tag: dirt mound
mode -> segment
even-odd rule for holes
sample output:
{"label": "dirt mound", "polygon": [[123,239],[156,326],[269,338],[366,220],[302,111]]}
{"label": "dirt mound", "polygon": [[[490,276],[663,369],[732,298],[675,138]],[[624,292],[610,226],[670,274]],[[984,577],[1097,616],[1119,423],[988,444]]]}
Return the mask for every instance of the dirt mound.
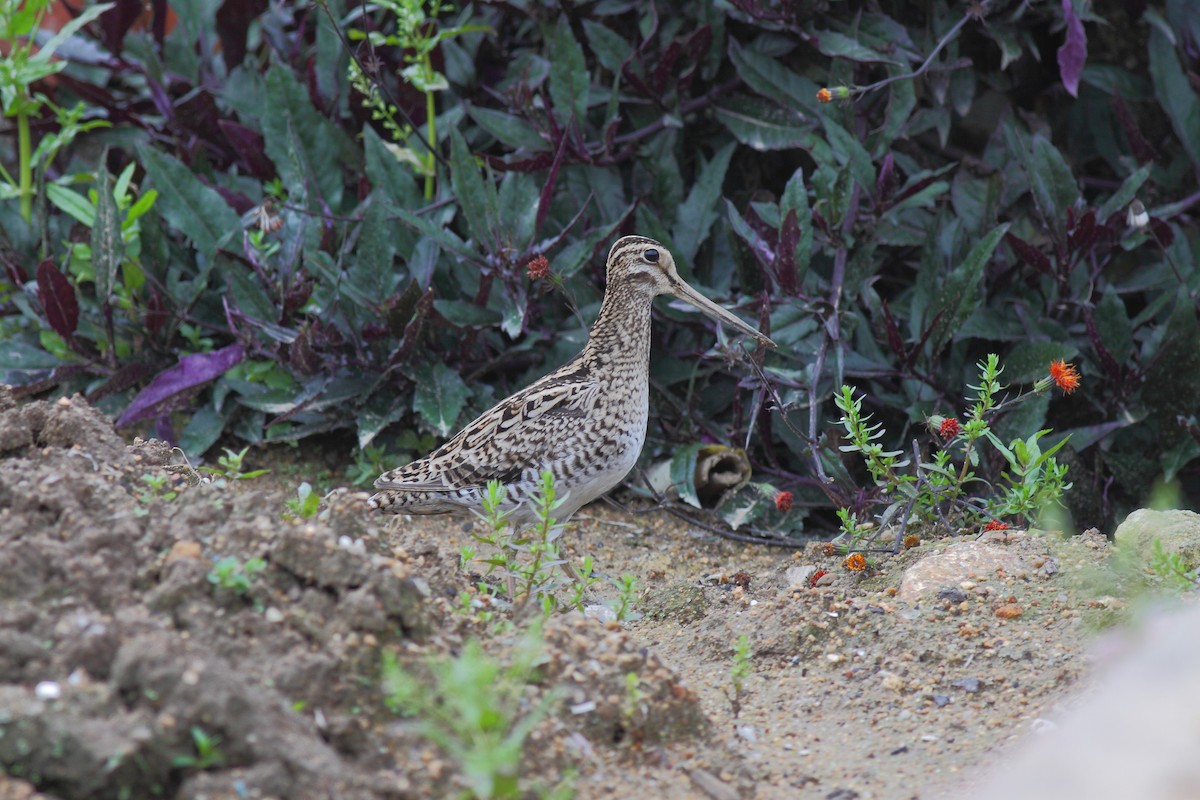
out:
{"label": "dirt mound", "polygon": [[[285,494],[252,482],[183,480],[165,443],[140,441],[127,448],[102,414],[79,398],[19,405],[0,387],[0,766],[11,777],[5,791],[40,790],[62,798],[279,796],[283,797],[393,798],[456,795],[462,784],[432,742],[385,707],[380,689],[382,650],[417,668],[429,658],[456,653],[474,625],[454,613],[458,595],[470,581],[457,570],[457,554],[424,534],[398,536],[378,528],[357,492],[328,497],[318,518],[285,519]],[[592,772],[676,742],[688,742],[686,754],[670,756],[661,748],[654,760],[730,772],[730,755],[706,751],[707,721],[696,698],[669,669],[621,630],[574,616],[552,621],[546,628],[542,672],[529,689],[529,704],[553,691],[553,714],[537,728],[526,765],[552,785],[584,748]],[[511,637],[496,635],[486,646],[498,659],[507,659]]]}

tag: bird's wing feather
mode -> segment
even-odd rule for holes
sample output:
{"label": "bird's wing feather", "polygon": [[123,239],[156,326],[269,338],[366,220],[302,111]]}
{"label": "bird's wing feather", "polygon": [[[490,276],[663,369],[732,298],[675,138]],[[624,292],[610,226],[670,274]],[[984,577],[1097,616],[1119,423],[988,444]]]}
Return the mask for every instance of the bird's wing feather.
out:
{"label": "bird's wing feather", "polygon": [[552,455],[553,441],[542,440],[538,433],[562,423],[566,419],[587,417],[595,404],[600,386],[583,368],[569,372],[552,374],[498,404],[468,425],[453,438],[427,457],[385,473],[374,483],[377,489],[400,489],[417,492],[434,492],[483,487],[492,479],[506,483],[516,480],[524,470]]}

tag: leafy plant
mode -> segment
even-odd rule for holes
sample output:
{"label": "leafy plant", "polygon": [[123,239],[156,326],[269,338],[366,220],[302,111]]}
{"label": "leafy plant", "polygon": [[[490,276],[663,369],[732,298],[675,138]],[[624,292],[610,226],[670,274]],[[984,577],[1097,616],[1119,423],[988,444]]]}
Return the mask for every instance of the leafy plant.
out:
{"label": "leafy plant", "polygon": [[254,581],[258,574],[265,570],[267,565],[264,559],[256,557],[249,559],[242,563],[234,556],[225,556],[215,561],[213,569],[208,573],[207,578],[216,588],[220,588],[238,595],[244,595],[251,589]]}
{"label": "leafy plant", "polygon": [[224,765],[226,759],[220,748],[221,737],[207,734],[200,726],[193,726],[190,731],[196,754],[176,755],[172,762],[174,767],[201,770],[205,770]]}
{"label": "leafy plant", "polygon": [[141,476],[141,481],[147,486],[138,497],[138,501],[144,505],[148,504],[156,500],[169,501],[174,499],[179,495],[171,487],[172,477],[168,475],[152,475],[147,473]]}
{"label": "leafy plant", "polygon": [[1194,590],[1200,585],[1200,568],[1188,568],[1188,564],[1179,553],[1166,551],[1160,539],[1153,539],[1151,557],[1149,565],[1151,571],[1170,587],[1180,591]]}
{"label": "leafy plant", "polygon": [[536,626],[518,641],[507,667],[490,658],[474,639],[466,643],[457,657],[430,661],[428,681],[422,681],[400,665],[393,651],[383,652],[382,684],[386,702],[393,711],[416,717],[421,733],[450,756],[462,772],[474,798],[521,798],[520,764],[527,737],[549,711],[556,694],[547,691],[531,708],[522,700],[540,654],[540,631]]}
{"label": "leafy plant", "polygon": [[[1068,442],[1065,436],[1044,450],[1038,442],[1051,431],[1044,429],[1024,439],[1018,438],[1006,445],[993,433],[997,417],[1029,401],[1056,385],[1069,393],[1079,385],[1079,375],[1064,362],[1051,363],[1051,375],[1037,382],[1030,391],[1008,398],[1001,397],[1006,387],[999,380],[1003,370],[995,353],[979,363],[979,385],[970,387],[976,394],[963,423],[955,417],[932,416],[928,422],[938,451],[925,460],[915,439],[911,452],[884,449],[879,441],[885,434],[880,423],[871,424],[851,386],[844,386],[835,401],[842,414],[841,420],[849,443],[839,449],[860,454],[886,508],[879,517],[880,525],[868,538],[856,515],[845,507],[838,512],[843,526],[839,539],[848,539],[847,548],[859,551],[884,529],[895,529],[893,552],[898,551],[908,524],[943,525],[949,533],[1009,518],[1026,522],[1059,503],[1064,492],[1072,486],[1064,480],[1068,469],[1053,457]],[[990,480],[975,471],[988,466],[979,448],[989,443],[1009,467],[1000,471],[1000,481]]]}
{"label": "leafy plant", "polygon": [[751,662],[752,650],[749,639],[744,635],[740,635],[734,646],[732,664],[730,670],[730,683],[731,691],[727,693],[733,710],[734,718],[739,715],[746,682],[752,673],[752,666]]}
{"label": "leafy plant", "polygon": [[[347,447],[417,455],[495,401],[576,353],[598,304],[605,251],[620,233],[644,232],[670,247],[686,280],[769,328],[780,349],[761,354],[721,340],[699,317],[660,303],[655,331],[648,460],[699,442],[745,449],[755,476],[720,512],[749,538],[793,537],[801,525],[830,527],[840,506],[865,514],[879,487],[843,444],[835,398],[850,384],[889,436],[875,443],[908,454],[911,432],[934,409],[956,406],[959,384],[988,353],[1000,354],[1012,384],[1033,382],[1050,360],[1070,360],[1089,381],[1087,395],[1039,396],[996,423],[995,437],[1015,458],[976,441],[1019,485],[1045,450],[1044,428],[1072,434],[1055,459],[1070,466],[1074,489],[1065,499],[1078,519],[1104,527],[1139,503],[1155,482],[1178,483],[1184,505],[1200,497],[1200,333],[1195,246],[1200,100],[1188,84],[1198,33],[1186,2],[1087,8],[1074,3],[836,3],[815,16],[798,6],[739,1],[714,5],[667,0],[649,17],[636,5],[591,4],[549,14],[537,4],[442,5],[395,0],[363,7],[342,1],[240,5],[239,25],[220,25],[203,4],[171,6],[179,24],[138,27],[117,9],[90,8],[61,32],[40,31],[48,2],[9,3],[0,91],[17,135],[0,140],[0,380],[32,393],[81,391],[125,426],[146,425],[197,457],[228,436],[250,445],[341,432]],[[796,510],[784,518],[771,502],[781,486],[795,495]]]}
{"label": "leafy plant", "polygon": [[[40,28],[52,0],[0,0],[0,40],[6,42],[5,52],[0,58],[0,109],[5,117],[15,119],[18,144],[18,162],[16,179],[0,164],[0,198],[17,197],[21,216],[27,224],[31,222],[34,191],[33,173],[35,168],[47,170],[58,152],[72,142],[81,133],[108,125],[107,121],[97,119],[83,121],[84,104],[80,103],[70,109],[59,107],[33,88],[38,82],[63,70],[68,64],[55,58],[56,51],[71,37],[115,4],[98,4],[84,10],[54,35],[38,45],[34,35]],[[56,133],[41,140],[36,150],[32,148],[30,121],[39,115],[44,106],[54,113],[58,129]]]}
{"label": "leafy plant", "polygon": [[217,478],[228,480],[250,480],[268,474],[271,470],[263,469],[243,471],[243,463],[246,455],[249,450],[249,445],[241,450],[236,452],[228,448],[223,448],[225,454],[217,458],[218,467],[201,467],[200,471],[207,473]]}
{"label": "leafy plant", "polygon": [[297,497],[287,500],[288,513],[300,519],[311,519],[316,516],[320,508],[321,496],[315,492],[309,482],[301,482],[297,489]]}
{"label": "leafy plant", "polygon": [[[438,141],[436,122],[436,93],[449,89],[447,78],[433,66],[433,54],[442,42],[465,34],[491,32],[489,25],[467,24],[441,29],[436,21],[442,14],[453,11],[453,7],[438,0],[374,0],[369,7],[389,13],[395,29],[390,35],[377,31],[366,32],[351,28],[348,34],[350,40],[366,40],[373,47],[394,47],[398,49],[407,65],[400,73],[401,77],[424,96],[426,129],[422,153],[418,155],[410,148],[392,151],[398,159],[414,163],[425,177],[424,198],[433,200],[436,173],[435,146]],[[398,108],[382,99],[379,85],[366,75],[360,62],[356,59],[350,63],[350,79],[353,86],[364,97],[363,105],[372,111],[372,119],[381,123],[396,143],[406,141],[413,132],[411,126],[397,123]],[[368,61],[373,67],[380,62],[372,55]],[[378,82],[377,68],[371,78]]]}

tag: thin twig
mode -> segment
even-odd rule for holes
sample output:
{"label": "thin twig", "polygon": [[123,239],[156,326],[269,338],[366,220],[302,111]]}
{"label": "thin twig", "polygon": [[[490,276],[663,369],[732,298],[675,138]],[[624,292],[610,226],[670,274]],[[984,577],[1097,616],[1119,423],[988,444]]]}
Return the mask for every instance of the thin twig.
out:
{"label": "thin twig", "polygon": [[986,14],[989,0],[980,0],[977,6],[969,7],[967,12],[960,19],[939,41],[934,49],[916,70],[906,74],[891,76],[866,86],[851,88],[851,94],[862,94],[879,89],[897,81],[915,79],[930,69],[933,61],[951,40],[955,38],[968,21],[975,19],[982,19]]}

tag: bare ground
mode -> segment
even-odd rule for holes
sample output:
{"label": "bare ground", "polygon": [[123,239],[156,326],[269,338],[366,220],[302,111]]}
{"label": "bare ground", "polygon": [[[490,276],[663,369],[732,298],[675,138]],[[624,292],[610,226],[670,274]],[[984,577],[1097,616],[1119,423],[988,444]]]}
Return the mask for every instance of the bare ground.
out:
{"label": "bare ground", "polygon": [[[459,569],[459,546],[473,543],[461,520],[384,520],[368,515],[361,492],[333,493],[313,521],[283,519],[288,493],[267,479],[189,486],[159,441],[126,446],[102,415],[78,398],[18,405],[0,388],[0,768],[0,798],[241,797],[427,798],[459,796],[463,776],[455,759],[383,703],[379,671],[384,650],[427,679],[429,657],[457,655],[472,637],[503,662],[510,658],[520,627],[461,613],[461,596],[474,580]],[[720,540],[659,513],[626,515],[595,505],[574,522],[567,550],[577,559],[590,554],[603,575],[637,575],[639,620],[605,623],[576,613],[556,616],[545,625],[540,668],[523,692],[522,714],[553,691],[550,711],[522,749],[522,783],[533,793],[559,784],[570,772],[579,798],[929,798],[966,796],[984,765],[1004,759],[1011,746],[1057,713],[1089,674],[1084,648],[1093,624],[1121,602],[1093,596],[1082,576],[1104,566],[1108,548],[1103,536],[998,535],[991,542],[1024,567],[965,576],[909,602],[896,593],[905,569],[954,544],[950,539],[924,543],[866,573],[850,573],[816,546],[795,554]],[[244,593],[209,582],[215,560],[228,556],[267,562]],[[741,635],[751,642],[751,674],[739,696],[730,677],[734,646]],[[830,573],[816,588],[787,570],[807,564]],[[216,757],[199,764],[195,730],[218,741]],[[144,475],[169,476],[178,497],[147,491]],[[612,600],[616,588],[598,583],[592,601]]]}

